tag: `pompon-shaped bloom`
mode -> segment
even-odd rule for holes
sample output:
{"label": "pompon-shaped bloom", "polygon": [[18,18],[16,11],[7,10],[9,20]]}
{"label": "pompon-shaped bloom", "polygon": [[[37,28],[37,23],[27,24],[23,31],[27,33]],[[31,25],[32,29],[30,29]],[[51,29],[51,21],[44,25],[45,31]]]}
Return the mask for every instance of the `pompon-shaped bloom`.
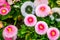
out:
{"label": "pompon-shaped bloom", "polygon": [[21,12],[24,17],[30,14],[26,12],[26,10],[27,6],[31,6],[32,8],[32,12],[30,13],[34,14],[35,8],[34,3],[30,1],[28,1],[24,3],[21,7]]}
{"label": "pompon-shaped bloom", "polygon": [[12,39],[10,38],[15,39],[17,38],[16,34],[17,36],[18,28],[17,30],[16,26],[12,25],[8,25],[5,29],[4,27],[3,34],[4,39]]}
{"label": "pompon-shaped bloom", "polygon": [[59,37],[59,30],[56,28],[54,27],[52,27],[48,29],[47,34],[48,38],[51,40],[57,40]]}
{"label": "pompon-shaped bloom", "polygon": [[0,14],[2,15],[6,15],[10,12],[11,8],[9,4],[6,2],[0,9]]}
{"label": "pompon-shaped bloom", "polygon": [[30,26],[34,26],[36,24],[37,20],[35,16],[31,14],[29,15],[27,15],[24,20],[25,25]]}
{"label": "pompon-shaped bloom", "polygon": [[46,34],[47,30],[48,30],[48,26],[46,22],[42,21],[41,21],[37,22],[37,24],[35,25],[35,29],[36,33],[42,35]]}
{"label": "pompon-shaped bloom", "polygon": [[45,4],[48,5],[48,0],[35,0],[34,3],[34,4],[36,7],[41,4]]}
{"label": "pompon-shaped bloom", "polygon": [[2,6],[6,1],[7,0],[0,0],[0,6]]}
{"label": "pompon-shaped bloom", "polygon": [[49,6],[45,4],[40,4],[42,5],[37,6],[35,11],[37,16],[40,17],[44,17],[48,16],[50,11],[51,11]]}

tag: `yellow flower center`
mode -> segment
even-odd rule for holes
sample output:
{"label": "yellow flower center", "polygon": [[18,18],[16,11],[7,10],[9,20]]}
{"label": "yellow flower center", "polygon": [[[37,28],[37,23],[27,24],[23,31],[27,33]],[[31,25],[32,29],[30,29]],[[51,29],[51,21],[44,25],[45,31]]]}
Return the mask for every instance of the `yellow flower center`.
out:
{"label": "yellow flower center", "polygon": [[9,27],[8,30],[8,32],[11,32],[12,30],[13,29]]}

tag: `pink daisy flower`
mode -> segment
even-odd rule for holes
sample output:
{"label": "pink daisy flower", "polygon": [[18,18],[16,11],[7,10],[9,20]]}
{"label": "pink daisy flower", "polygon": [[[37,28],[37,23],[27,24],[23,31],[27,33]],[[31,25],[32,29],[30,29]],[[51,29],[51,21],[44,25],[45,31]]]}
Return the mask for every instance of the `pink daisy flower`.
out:
{"label": "pink daisy flower", "polygon": [[35,6],[37,6],[41,4],[47,4],[48,6],[48,0],[35,0],[34,3]]}
{"label": "pink daisy flower", "polygon": [[57,40],[59,37],[59,30],[56,28],[54,27],[52,27],[48,29],[47,34],[48,38],[51,40]]}
{"label": "pink daisy flower", "polygon": [[35,11],[37,16],[40,17],[44,17],[48,16],[50,11],[50,7],[49,6],[45,4],[40,4],[42,5],[37,6]]}
{"label": "pink daisy flower", "polygon": [[11,8],[9,4],[7,3],[5,3],[0,9],[0,14],[2,15],[6,15],[10,12]]}
{"label": "pink daisy flower", "polygon": [[8,10],[7,8],[3,7],[0,9],[0,14],[3,15],[7,15],[9,11]]}
{"label": "pink daisy flower", "polygon": [[36,24],[37,20],[35,16],[31,14],[30,14],[26,16],[24,20],[25,25],[30,26],[34,26]]}
{"label": "pink daisy flower", "polygon": [[7,0],[0,0],[0,6],[2,6],[6,1]]}
{"label": "pink daisy flower", "polygon": [[35,25],[35,29],[36,33],[41,35],[46,34],[47,30],[48,30],[48,26],[46,22],[42,21],[40,21]]}
{"label": "pink daisy flower", "polygon": [[18,30],[14,25],[10,25],[6,27],[3,31],[3,36],[5,40],[12,39],[16,39],[17,38],[16,34],[17,35]]}

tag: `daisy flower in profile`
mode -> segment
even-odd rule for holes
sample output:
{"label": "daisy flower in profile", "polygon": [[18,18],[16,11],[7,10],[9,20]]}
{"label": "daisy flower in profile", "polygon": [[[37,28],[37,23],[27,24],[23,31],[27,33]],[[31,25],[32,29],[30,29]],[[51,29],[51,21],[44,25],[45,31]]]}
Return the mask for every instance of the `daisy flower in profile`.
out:
{"label": "daisy flower in profile", "polygon": [[31,14],[30,14],[26,16],[24,20],[25,25],[30,26],[34,26],[36,24],[37,20],[35,16]]}
{"label": "daisy flower in profile", "polygon": [[51,11],[49,6],[45,4],[40,4],[42,5],[37,6],[35,11],[37,16],[40,17],[44,17],[48,16],[50,11]]}
{"label": "daisy flower in profile", "polygon": [[6,1],[7,0],[0,0],[0,6],[2,6]]}
{"label": "daisy flower in profile", "polygon": [[0,21],[0,29],[4,27],[2,21]]}
{"label": "daisy flower in profile", "polygon": [[10,12],[11,8],[9,4],[7,3],[5,3],[0,9],[0,14],[2,15],[6,15]]}
{"label": "daisy flower in profile", "polygon": [[56,28],[54,27],[52,27],[48,29],[47,34],[48,38],[51,40],[57,40],[59,37],[59,30]]}
{"label": "daisy flower in profile", "polygon": [[35,25],[35,29],[36,33],[42,35],[46,34],[47,30],[48,30],[48,26],[46,22],[42,21],[41,21],[37,22],[37,24]]}
{"label": "daisy flower in profile", "polygon": [[4,28],[3,32],[3,36],[5,40],[11,39],[16,40],[17,36],[18,28],[17,30],[16,26],[12,25],[7,26],[6,28]]}
{"label": "daisy flower in profile", "polygon": [[41,4],[47,4],[48,6],[48,0],[35,0],[34,3],[34,4],[36,7]]}

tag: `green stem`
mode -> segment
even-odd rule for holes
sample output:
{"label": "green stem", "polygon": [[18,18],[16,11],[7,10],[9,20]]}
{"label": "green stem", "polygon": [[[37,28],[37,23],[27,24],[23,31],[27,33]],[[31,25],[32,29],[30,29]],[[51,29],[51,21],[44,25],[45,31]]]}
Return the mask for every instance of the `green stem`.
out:
{"label": "green stem", "polygon": [[15,26],[17,22],[17,21],[17,17],[14,23]]}

